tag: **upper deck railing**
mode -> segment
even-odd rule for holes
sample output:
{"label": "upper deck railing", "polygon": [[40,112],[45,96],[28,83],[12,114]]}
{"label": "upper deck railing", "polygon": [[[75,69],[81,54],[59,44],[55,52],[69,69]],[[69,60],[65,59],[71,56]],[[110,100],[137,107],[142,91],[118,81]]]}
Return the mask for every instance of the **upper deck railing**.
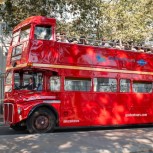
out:
{"label": "upper deck railing", "polygon": [[72,37],[72,39],[70,38],[68,39],[70,40],[69,43],[75,44],[79,44],[93,46],[97,47],[112,48],[120,50],[128,51],[133,52],[141,52],[153,54],[153,46],[149,45],[140,45],[134,44],[122,43],[122,44],[117,42],[111,41],[104,41],[93,39],[83,39],[85,38],[75,39],[74,42]]}

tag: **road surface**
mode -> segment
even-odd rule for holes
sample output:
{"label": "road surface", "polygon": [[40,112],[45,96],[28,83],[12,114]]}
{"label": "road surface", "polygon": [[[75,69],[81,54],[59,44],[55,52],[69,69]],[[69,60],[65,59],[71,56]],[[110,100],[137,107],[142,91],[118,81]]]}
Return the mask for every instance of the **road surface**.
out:
{"label": "road surface", "polygon": [[0,153],[153,153],[153,127],[137,128],[108,128],[76,129],[67,129],[57,130],[53,133],[41,134],[28,134],[28,131],[22,132],[15,132],[7,126],[0,126]]}

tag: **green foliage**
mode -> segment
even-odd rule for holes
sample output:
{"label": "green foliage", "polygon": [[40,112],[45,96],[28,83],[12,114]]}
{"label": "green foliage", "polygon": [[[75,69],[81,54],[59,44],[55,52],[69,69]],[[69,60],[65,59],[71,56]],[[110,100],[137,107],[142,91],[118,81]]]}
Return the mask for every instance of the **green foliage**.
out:
{"label": "green foliage", "polygon": [[153,1],[151,0],[96,0],[93,2],[89,0],[85,0],[84,3],[79,3],[79,2],[76,4],[80,5],[81,9],[79,24],[77,28],[81,27],[81,31],[85,33],[87,32],[88,34],[93,33],[97,33],[97,37],[100,38],[101,36],[106,37],[109,39],[116,39],[126,41],[142,41],[147,37],[148,37],[152,34],[153,30],[153,16],[152,18],[153,10]]}
{"label": "green foliage", "polygon": [[0,10],[0,15],[5,22],[7,22],[8,26],[13,27],[26,18],[30,16],[39,15],[45,16],[49,15],[49,11],[50,13],[53,9],[55,4],[51,1],[43,0],[36,0],[38,1],[30,0],[15,0],[17,1],[11,0],[6,0],[4,5]]}
{"label": "green foliage", "polygon": [[[5,5],[0,8],[0,14],[4,21],[6,21],[10,27],[13,27],[24,19],[30,16],[35,15],[42,15],[50,17],[54,16],[59,19],[57,23],[58,23],[58,31],[66,31],[70,35],[85,35],[96,34],[98,39],[105,37],[109,39],[116,39],[126,41],[143,41],[147,37],[151,37],[153,30],[153,1],[151,0],[91,0],[55,0],[36,0],[38,1],[30,0],[15,0],[17,1],[10,0],[6,0]],[[67,23],[66,21],[71,15],[74,19]],[[70,15],[66,16],[67,12]]]}

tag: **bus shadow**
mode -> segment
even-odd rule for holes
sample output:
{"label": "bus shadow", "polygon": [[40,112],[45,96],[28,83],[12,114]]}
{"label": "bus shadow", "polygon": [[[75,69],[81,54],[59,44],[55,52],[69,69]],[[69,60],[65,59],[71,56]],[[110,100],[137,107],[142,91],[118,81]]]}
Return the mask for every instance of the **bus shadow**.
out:
{"label": "bus shadow", "polygon": [[104,126],[92,127],[74,127],[60,128],[56,128],[54,132],[56,133],[65,132],[78,132],[93,131],[106,130],[110,130],[125,129],[134,129],[149,128],[153,128],[153,125],[129,125],[131,126],[127,125],[129,126],[113,126],[109,127],[111,126],[107,127],[109,126],[102,127]]}
{"label": "bus shadow", "polygon": [[[85,132],[90,131],[88,132],[93,131],[101,131],[99,130],[104,131],[111,130],[115,131],[113,130],[124,129],[134,129],[149,128],[153,128],[153,125],[134,125],[130,126],[121,126],[105,127],[75,127],[59,128],[55,128],[54,133],[62,133],[77,132]],[[8,126],[1,125],[0,128],[0,135],[17,135],[24,134],[28,134],[30,133],[26,130],[22,131],[15,131]],[[51,133],[50,131],[49,133]]]}

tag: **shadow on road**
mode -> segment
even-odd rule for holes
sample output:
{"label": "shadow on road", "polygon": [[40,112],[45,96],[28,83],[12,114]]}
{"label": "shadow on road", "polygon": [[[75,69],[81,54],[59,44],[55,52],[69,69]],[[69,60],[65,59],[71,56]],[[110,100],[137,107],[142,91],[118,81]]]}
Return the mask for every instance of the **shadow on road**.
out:
{"label": "shadow on road", "polygon": [[[106,130],[106,131],[109,130],[126,129],[134,129],[149,128],[153,128],[153,125],[139,125],[135,126],[134,125],[130,126],[124,126],[120,127],[122,126],[110,127],[87,127],[89,128],[85,127],[78,127],[80,128],[76,127],[62,128],[56,128],[54,131],[54,133],[60,133],[64,132],[62,133],[77,132],[93,131]],[[15,131],[8,126],[1,125],[0,128],[0,135],[9,135],[24,134],[29,134],[27,130],[23,131]]]}

